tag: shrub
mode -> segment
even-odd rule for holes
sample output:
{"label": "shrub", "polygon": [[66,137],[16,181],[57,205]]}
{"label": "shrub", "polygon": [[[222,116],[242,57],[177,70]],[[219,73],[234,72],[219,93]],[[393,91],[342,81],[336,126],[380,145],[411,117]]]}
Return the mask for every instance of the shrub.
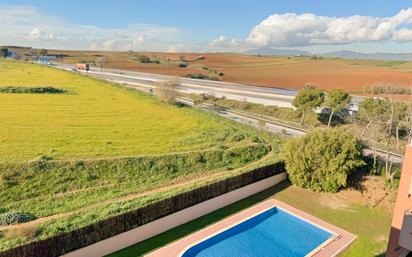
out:
{"label": "shrub", "polygon": [[200,74],[194,74],[190,73],[192,74],[187,74],[186,77],[196,79],[208,79],[210,78],[206,75]]}
{"label": "shrub", "polygon": [[183,68],[185,68],[189,65],[185,62],[180,62],[178,65],[178,67]]}
{"label": "shrub", "polygon": [[149,57],[145,55],[139,55],[137,58],[140,63],[150,63],[151,61]]}
{"label": "shrub", "polygon": [[370,94],[387,94],[389,93],[394,94],[411,95],[412,93],[412,89],[408,87],[397,85],[379,84],[381,85],[369,86],[365,86],[363,89],[365,93]]}
{"label": "shrub", "polygon": [[339,129],[329,129],[327,130],[314,130],[302,137],[291,139],[284,145],[284,156],[286,169],[292,183],[300,187],[307,188],[317,191],[336,192],[347,184],[347,178],[355,169],[364,165],[364,161],[362,160],[363,144],[352,134]]}
{"label": "shrub", "polygon": [[0,216],[0,225],[8,225],[22,223],[28,222],[36,219],[37,217],[33,214],[29,213],[25,213],[13,211],[8,211],[10,212],[1,213]]}
{"label": "shrub", "polygon": [[56,88],[52,87],[25,87],[13,86],[10,86],[6,87],[0,87],[0,93],[27,93],[46,94],[57,94],[66,93],[66,90]]}
{"label": "shrub", "polygon": [[220,80],[220,76],[216,73],[214,72],[210,72],[208,76],[209,78],[209,80],[213,80],[215,81]]}
{"label": "shrub", "polygon": [[220,80],[220,77],[224,75],[219,75],[222,73],[210,72],[209,71],[209,75],[205,75],[198,73],[191,74],[187,74],[186,77],[196,79],[214,80]]}
{"label": "shrub", "polygon": [[4,47],[0,47],[0,57],[6,57],[7,53],[8,53],[8,49]]}
{"label": "shrub", "polygon": [[41,233],[41,229],[40,229],[36,226],[21,226],[23,227],[19,227],[8,230],[6,236],[9,238],[16,239],[14,238],[24,237],[29,239],[33,239]]}

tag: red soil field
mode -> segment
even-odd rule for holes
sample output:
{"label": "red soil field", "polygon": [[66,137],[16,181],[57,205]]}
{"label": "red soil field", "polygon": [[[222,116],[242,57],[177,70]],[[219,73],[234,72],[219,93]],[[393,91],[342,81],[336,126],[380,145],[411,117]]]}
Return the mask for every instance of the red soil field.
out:
{"label": "red soil field", "polygon": [[[107,57],[107,67],[160,74],[184,76],[190,73],[199,73],[207,75],[211,69],[225,74],[222,79],[224,81],[271,87],[298,89],[303,87],[307,83],[314,83],[317,87],[327,90],[333,88],[342,88],[352,92],[360,93],[365,86],[371,86],[381,84],[389,84],[407,86],[412,86],[412,68],[411,63],[399,64],[408,69],[397,69],[397,67],[384,67],[378,63],[386,61],[369,61],[365,63],[339,59],[319,59],[315,60],[309,57],[264,57],[235,54],[211,53],[204,54],[196,53],[160,53],[148,52],[135,54],[139,55],[143,54],[151,57],[170,61],[160,64],[144,64],[132,59],[129,52],[103,52],[81,51],[49,51],[53,53],[62,53],[70,55],[63,62],[73,63],[80,60],[93,61],[101,55]],[[190,65],[186,68],[177,67],[181,55]],[[195,60],[200,56],[204,56],[204,60]],[[202,68],[206,66],[209,70]]]}

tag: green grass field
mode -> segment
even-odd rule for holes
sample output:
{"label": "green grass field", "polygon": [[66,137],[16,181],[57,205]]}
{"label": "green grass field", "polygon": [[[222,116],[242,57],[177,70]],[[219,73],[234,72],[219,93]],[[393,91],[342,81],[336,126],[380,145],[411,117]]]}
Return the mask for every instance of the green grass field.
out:
{"label": "green grass field", "polygon": [[118,156],[132,156],[144,154],[157,154],[186,151],[209,148],[215,146],[217,142],[225,143],[224,135],[233,129],[219,119],[208,119],[206,115],[201,115],[188,108],[171,107],[158,103],[152,98],[118,88],[106,83],[73,74],[35,65],[0,61],[0,87],[13,86],[24,86],[28,87],[47,86],[69,90],[69,94],[0,94],[0,118],[2,122],[0,129],[0,159],[9,161],[22,160],[29,160],[45,154],[56,159],[109,157]]}
{"label": "green grass field", "polygon": [[188,107],[180,107],[163,104],[151,96],[129,89],[69,72],[32,64],[0,60],[0,88],[11,87],[24,87],[24,92],[30,92],[29,87],[50,87],[64,90],[57,94],[33,93],[0,93],[0,212],[16,211],[34,214],[38,219],[20,226],[0,226],[0,251],[35,240],[43,239],[87,225],[134,209],[184,191],[276,161],[281,140],[253,129],[222,118],[216,115]]}

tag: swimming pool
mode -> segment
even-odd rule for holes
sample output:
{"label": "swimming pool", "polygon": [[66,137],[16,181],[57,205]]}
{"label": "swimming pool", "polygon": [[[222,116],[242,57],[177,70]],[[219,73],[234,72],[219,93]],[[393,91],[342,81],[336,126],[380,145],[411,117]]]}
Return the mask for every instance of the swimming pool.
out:
{"label": "swimming pool", "polygon": [[333,237],[333,234],[298,217],[278,207],[273,207],[228,229],[192,246],[181,255],[183,257],[263,257],[303,257],[307,255],[322,244]]}

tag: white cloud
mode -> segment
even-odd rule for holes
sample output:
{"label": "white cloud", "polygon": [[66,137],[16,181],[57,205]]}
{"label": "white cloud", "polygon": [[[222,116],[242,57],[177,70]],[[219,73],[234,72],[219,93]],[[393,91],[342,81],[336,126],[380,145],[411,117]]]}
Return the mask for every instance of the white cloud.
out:
{"label": "white cloud", "polygon": [[49,48],[73,49],[114,50],[167,50],[171,42],[178,41],[186,34],[181,28],[158,26],[149,24],[131,24],[122,28],[104,28],[81,24],[75,24],[67,22],[61,18],[45,14],[30,6],[20,6],[0,5],[0,45],[20,45]]}
{"label": "white cloud", "polygon": [[[30,6],[24,6],[4,5],[0,4],[0,45],[20,45],[41,48],[71,49],[110,50],[143,50],[180,52],[185,51],[199,52],[224,51],[240,51],[258,47],[322,47],[329,47],[338,44],[371,43],[377,44],[382,42],[389,47],[399,43],[412,42],[412,8],[402,10],[396,15],[384,18],[380,17],[363,16],[337,17],[321,16],[310,13],[302,14],[288,13],[271,15],[251,30],[247,38],[236,39],[222,35],[208,42],[190,41],[190,34],[179,28],[153,25],[149,24],[132,24],[122,27],[106,28],[84,24],[76,24],[68,22],[59,17],[45,14]],[[406,47],[407,43],[401,46]]]}
{"label": "white cloud", "polygon": [[398,42],[412,42],[412,29],[402,28],[394,34],[394,40]]}
{"label": "white cloud", "polygon": [[242,49],[245,47],[245,42],[237,39],[236,38],[230,39],[222,35],[217,38],[209,42],[209,46],[211,46],[217,48],[223,48],[221,49],[229,48],[233,50],[237,50]]}
{"label": "white cloud", "polygon": [[228,39],[224,36],[222,35],[217,38],[213,40],[209,43],[209,45],[214,46],[219,46],[228,44]]}
{"label": "white cloud", "polygon": [[49,33],[46,31],[37,27],[34,27],[30,32],[27,37],[29,39],[34,40],[47,41],[62,40],[65,38],[57,36],[56,37],[53,33]]}
{"label": "white cloud", "polygon": [[311,13],[299,14],[292,13],[280,14],[273,14],[256,26],[250,33],[246,41],[251,45],[256,46],[272,46],[276,47],[291,46],[300,46],[320,44],[347,44],[359,42],[383,42],[391,40],[403,41],[411,41],[410,36],[406,37],[407,32],[404,27],[412,22],[412,8],[402,10],[397,14],[391,17],[383,18],[367,16],[334,17],[320,16]]}
{"label": "white cloud", "polygon": [[116,36],[110,39],[93,39],[89,48],[87,49],[92,50],[118,50],[127,51],[131,50],[135,51],[140,50],[145,46],[145,38],[142,36],[137,36],[133,39],[129,38],[129,36],[125,37],[125,36],[114,35]]}

